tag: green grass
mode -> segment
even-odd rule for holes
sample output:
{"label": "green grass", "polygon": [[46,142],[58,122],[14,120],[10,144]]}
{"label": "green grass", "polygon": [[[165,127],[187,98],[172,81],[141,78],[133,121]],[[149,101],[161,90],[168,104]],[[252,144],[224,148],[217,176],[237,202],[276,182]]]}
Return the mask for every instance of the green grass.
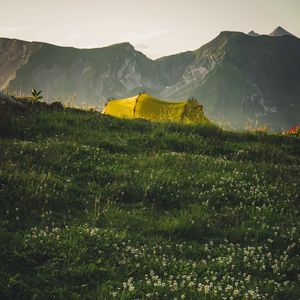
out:
{"label": "green grass", "polygon": [[299,192],[300,141],[296,138],[276,135],[226,132],[211,126],[193,126],[152,123],[140,120],[120,120],[94,113],[66,110],[61,112],[3,113],[0,122],[0,225],[0,299],[300,299],[300,237]]}

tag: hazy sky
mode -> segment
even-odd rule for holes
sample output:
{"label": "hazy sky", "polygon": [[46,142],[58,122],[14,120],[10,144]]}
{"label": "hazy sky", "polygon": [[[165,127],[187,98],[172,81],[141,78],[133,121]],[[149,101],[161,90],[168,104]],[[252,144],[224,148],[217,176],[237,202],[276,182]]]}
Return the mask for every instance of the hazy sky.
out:
{"label": "hazy sky", "polygon": [[0,37],[7,37],[28,40],[43,41],[60,45],[71,46],[82,48],[100,47],[121,42],[128,41],[148,56],[153,58],[198,48],[218,35],[220,31],[226,30],[247,32],[253,30],[259,33],[269,33],[279,25],[294,34],[300,37],[300,0],[161,0],[0,0],[1,7],[0,28]]}

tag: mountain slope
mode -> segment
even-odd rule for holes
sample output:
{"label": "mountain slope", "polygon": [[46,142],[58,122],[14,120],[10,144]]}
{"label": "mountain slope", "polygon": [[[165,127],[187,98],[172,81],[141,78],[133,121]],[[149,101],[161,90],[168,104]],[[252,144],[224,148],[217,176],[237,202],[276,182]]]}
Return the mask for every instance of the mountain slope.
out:
{"label": "mountain slope", "polygon": [[242,127],[248,119],[257,120],[261,123],[269,123],[276,130],[299,122],[300,104],[300,40],[290,36],[277,37],[261,36],[254,37],[237,32],[222,32],[216,39],[196,51],[197,57],[194,63],[189,66],[181,81],[164,92],[165,96],[174,97],[185,97],[191,94],[201,100],[211,117],[228,120],[233,126]]}
{"label": "mountain slope", "polygon": [[22,65],[26,64],[30,56],[38,50],[42,45],[42,43],[21,41],[14,39],[0,38],[0,91],[8,86],[10,80],[12,80],[15,76],[16,70],[22,66]]}
{"label": "mountain slope", "polygon": [[141,53],[137,51],[128,43],[123,43],[103,48],[95,49],[80,49],[43,44],[39,50],[30,57],[27,64],[22,66],[17,72],[16,78],[10,82],[10,88],[17,91],[22,82],[28,82],[26,92],[28,92],[33,85],[46,92],[46,97],[50,99],[58,97],[67,97],[74,96],[74,101],[96,102],[101,99],[111,96],[117,97],[136,92],[136,88],[145,86],[152,91],[163,88],[159,84],[158,80],[152,75],[155,67],[154,62]]}

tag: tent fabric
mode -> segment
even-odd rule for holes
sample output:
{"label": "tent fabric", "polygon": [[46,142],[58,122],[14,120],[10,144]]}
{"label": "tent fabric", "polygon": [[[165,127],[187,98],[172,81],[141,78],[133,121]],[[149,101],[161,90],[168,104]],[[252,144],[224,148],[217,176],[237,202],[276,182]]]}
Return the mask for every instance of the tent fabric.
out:
{"label": "tent fabric", "polygon": [[205,116],[203,112],[203,107],[195,100],[189,100],[178,102],[171,102],[158,99],[146,93],[141,93],[138,95],[128,98],[112,100],[108,101],[103,110],[102,113],[122,118],[140,118],[152,121],[168,121],[188,123],[201,123],[205,122],[209,124],[209,120]]}

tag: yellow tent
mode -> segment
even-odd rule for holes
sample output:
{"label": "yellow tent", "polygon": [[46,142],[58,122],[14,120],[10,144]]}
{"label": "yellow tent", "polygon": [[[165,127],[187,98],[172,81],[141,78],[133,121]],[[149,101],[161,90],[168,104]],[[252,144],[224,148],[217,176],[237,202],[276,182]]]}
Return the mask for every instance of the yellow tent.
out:
{"label": "yellow tent", "polygon": [[137,95],[129,98],[109,100],[102,111],[102,113],[122,118],[140,118],[152,121],[168,121],[190,123],[209,123],[209,121],[204,114],[202,105],[199,105],[195,99],[178,102],[171,102],[158,99],[146,93],[140,93]]}

